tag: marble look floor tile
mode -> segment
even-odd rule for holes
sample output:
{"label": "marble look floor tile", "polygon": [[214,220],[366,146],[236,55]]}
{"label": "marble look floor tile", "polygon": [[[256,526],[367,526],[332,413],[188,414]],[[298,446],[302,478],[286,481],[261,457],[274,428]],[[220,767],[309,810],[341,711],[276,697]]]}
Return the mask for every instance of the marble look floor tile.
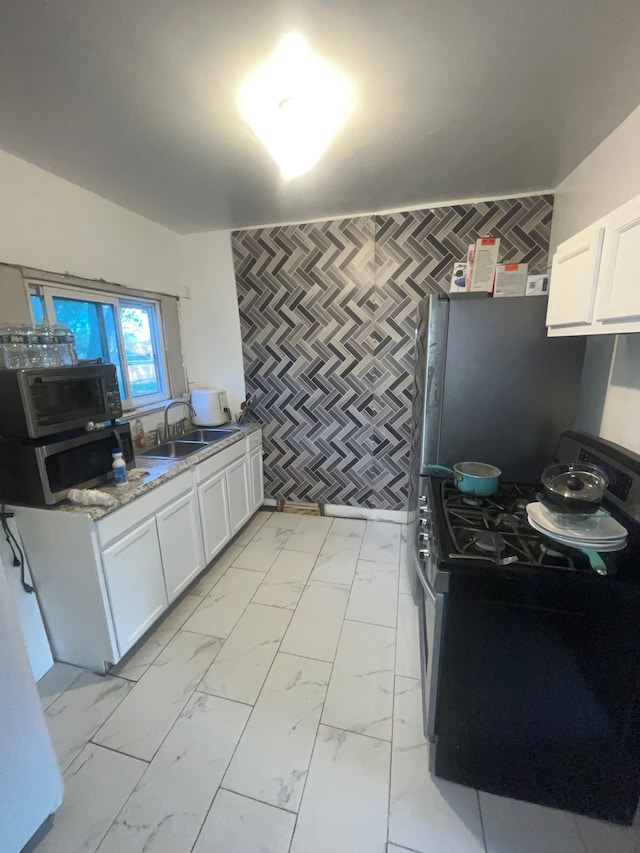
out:
{"label": "marble look floor tile", "polygon": [[200,829],[251,711],[250,707],[197,692],[192,696],[113,824],[100,848],[101,853],[189,853]]}
{"label": "marble look floor tile", "polygon": [[169,643],[94,737],[94,742],[145,760],[151,760],[185,705],[190,696],[222,646],[222,640],[180,630]]}
{"label": "marble look floor tile", "polygon": [[360,558],[364,560],[398,564],[400,555],[401,526],[390,522],[368,521],[364,535]]}
{"label": "marble look floor tile", "polygon": [[330,535],[362,539],[364,535],[366,527],[366,521],[364,520],[345,518],[334,518],[330,531]]}
{"label": "marble look floor tile", "polygon": [[337,853],[384,853],[387,839],[387,814],[389,779],[390,744],[380,740],[320,725],[305,790],[291,847],[291,853],[317,853],[322,850]]}
{"label": "marble look floor tile", "polygon": [[113,668],[112,673],[126,679],[136,681],[141,677],[162,650],[173,637],[192,613],[202,603],[202,598],[196,595],[188,594],[182,598],[163,620],[159,622],[138,648],[123,662]]}
{"label": "marble look floor tile", "polygon": [[327,534],[326,529],[314,529],[298,528],[291,533],[286,546],[288,550],[292,550],[315,555],[318,555],[322,547]]}
{"label": "marble look floor tile", "polygon": [[398,579],[398,564],[389,564],[360,560],[357,567],[345,618],[395,628],[397,619]]}
{"label": "marble look floor tile", "polygon": [[190,588],[189,594],[203,597],[209,594],[213,588],[219,581],[233,562],[241,553],[244,547],[240,545],[235,543],[228,546],[214,561],[210,567],[200,578],[194,586]]}
{"label": "marble look floor tile", "polygon": [[316,562],[311,576],[311,580],[333,583],[342,585],[351,586],[355,573],[361,542],[359,538],[340,535],[336,535],[330,532],[326,538]]}
{"label": "marble look floor tile", "polygon": [[300,600],[281,646],[282,652],[333,662],[335,655],[349,595],[349,589],[329,584],[309,582],[306,587]]}
{"label": "marble look floor tile", "polygon": [[265,577],[263,582],[254,595],[253,600],[256,603],[291,609],[295,609],[301,596],[314,564],[315,555],[283,550],[278,555],[273,565]]}
{"label": "marble look floor tile", "polygon": [[428,745],[423,733],[421,680],[396,677],[392,754],[389,826],[389,841],[422,853],[445,850],[449,853],[484,853],[483,831],[476,791],[432,776],[429,771]]}
{"label": "marble look floor tile", "polygon": [[295,816],[288,812],[221,789],[216,796],[193,853],[288,853],[291,838],[295,822]]}
{"label": "marble look floor tile", "polygon": [[328,663],[278,653],[223,782],[224,787],[282,808],[296,811],[300,802],[331,670]]}
{"label": "marble look floor tile", "polygon": [[396,675],[419,679],[421,678],[421,668],[418,606],[414,602],[412,596],[401,593],[398,597],[398,607],[396,661]]}
{"label": "marble look floor tile", "polygon": [[480,791],[479,797],[486,842],[487,853],[585,853],[575,816],[566,812],[548,808],[542,806],[492,795]]}
{"label": "marble look floor tile", "polygon": [[76,757],[106,720],[128,694],[131,688],[131,683],[119,678],[108,676],[100,676],[90,672],[86,672],[77,678],[69,688],[46,709],[45,716],[58,759],[59,767],[63,772]]}
{"label": "marble look floor tile", "polygon": [[[286,544],[288,536],[288,531],[287,536],[278,541],[253,541],[243,549],[242,553],[234,560],[233,567],[259,572],[265,573],[269,571],[276,559],[280,551]],[[269,528],[269,530],[274,530],[274,528]]]}
{"label": "marble look floor tile", "polygon": [[272,516],[274,514],[270,512],[263,512],[259,511],[254,515],[250,521],[234,539],[233,544],[243,547],[251,541],[253,537]]}
{"label": "marble look floor tile", "polygon": [[207,597],[203,599],[200,605],[183,625],[183,630],[215,637],[227,638],[264,578],[262,573],[231,567]]}
{"label": "marble look floor tile", "polygon": [[292,615],[290,611],[256,604],[249,604],[214,661],[203,677],[198,689],[222,697],[254,705],[275,657]]}
{"label": "marble look floor tile", "polygon": [[417,853],[417,851],[412,851],[408,848],[402,847],[388,842],[386,849],[388,853]]}
{"label": "marble look floor tile", "polygon": [[631,827],[617,825],[579,815],[575,817],[587,853],[640,853],[640,809],[636,814],[634,823]]}
{"label": "marble look floor tile", "polygon": [[38,844],[37,853],[95,853],[110,825],[147,767],[145,762],[89,743],[82,751],[64,774],[64,799],[54,818],[51,829]]}
{"label": "marble look floor tile", "polygon": [[[124,661],[115,666],[111,672],[119,677],[132,681],[138,681],[176,633],[177,629],[164,629],[161,623],[139,647]],[[201,598],[194,596],[200,602]]]}
{"label": "marble look floor tile", "polygon": [[345,621],[339,643],[322,718],[324,724],[391,741],[393,704],[395,640],[394,629],[364,623]]}
{"label": "marble look floor tile", "polygon": [[406,525],[403,525],[403,531],[401,535],[400,554],[399,594],[412,594],[412,589],[411,576],[413,569],[410,563],[407,538]]}
{"label": "marble look floor tile", "polygon": [[294,530],[303,516],[292,513],[275,512],[270,514],[269,518],[265,521],[264,526],[277,528],[283,530]]}
{"label": "marble look floor tile", "polygon": [[253,537],[249,544],[254,545],[257,543],[270,544],[273,548],[278,549],[285,547],[294,529],[286,526],[278,526],[274,524],[267,525],[265,524]]}
{"label": "marble look floor tile", "polygon": [[54,662],[53,666],[41,677],[37,683],[38,690],[43,710],[45,710],[81,675],[86,671],[82,668],[60,662]]}

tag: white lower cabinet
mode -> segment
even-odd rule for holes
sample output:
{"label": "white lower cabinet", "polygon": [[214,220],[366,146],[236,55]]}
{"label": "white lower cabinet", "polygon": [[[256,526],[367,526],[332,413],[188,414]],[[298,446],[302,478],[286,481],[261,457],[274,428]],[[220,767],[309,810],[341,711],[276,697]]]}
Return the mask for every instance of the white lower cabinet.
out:
{"label": "white lower cabinet", "polygon": [[228,505],[226,472],[222,470],[198,486],[198,498],[203,537],[205,565],[209,563],[213,558],[231,538],[231,530]]}
{"label": "white lower cabinet", "polygon": [[155,518],[151,518],[112,546],[103,551],[102,560],[114,627],[120,655],[124,655],[165,610],[168,602],[165,586],[162,561]]}
{"label": "white lower cabinet", "polygon": [[196,494],[192,491],[182,496],[158,513],[156,518],[167,596],[170,604],[196,576],[204,566],[201,528]]}
{"label": "white lower cabinet", "polygon": [[249,456],[250,504],[251,502],[251,511],[254,512],[262,506],[264,499],[263,462],[262,449],[261,444],[257,449],[252,451]]}
{"label": "white lower cabinet", "polygon": [[247,458],[243,457],[235,462],[226,469],[227,488],[229,508],[229,517],[231,528],[231,535],[235,534],[249,518],[251,511],[249,493],[249,484]]}

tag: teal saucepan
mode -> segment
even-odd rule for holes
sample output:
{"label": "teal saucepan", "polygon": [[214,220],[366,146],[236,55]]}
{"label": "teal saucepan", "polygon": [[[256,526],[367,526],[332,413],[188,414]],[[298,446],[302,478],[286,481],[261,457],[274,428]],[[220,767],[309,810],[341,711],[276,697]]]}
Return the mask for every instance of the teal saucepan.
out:
{"label": "teal saucepan", "polygon": [[498,488],[499,480],[502,473],[500,469],[490,464],[475,462],[455,463],[452,469],[443,466],[433,465],[426,466],[425,474],[445,473],[453,477],[459,491],[468,494],[479,496],[489,496],[495,494]]}

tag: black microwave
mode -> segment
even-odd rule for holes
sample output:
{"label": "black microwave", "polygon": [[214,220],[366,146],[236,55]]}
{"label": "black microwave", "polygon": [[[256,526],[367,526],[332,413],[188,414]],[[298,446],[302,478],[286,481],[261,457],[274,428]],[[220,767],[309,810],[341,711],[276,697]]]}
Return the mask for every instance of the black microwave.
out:
{"label": "black microwave", "polygon": [[89,422],[113,421],[123,414],[116,370],[114,364],[92,364],[73,366],[42,368],[0,369],[0,436],[35,439],[85,426]]}

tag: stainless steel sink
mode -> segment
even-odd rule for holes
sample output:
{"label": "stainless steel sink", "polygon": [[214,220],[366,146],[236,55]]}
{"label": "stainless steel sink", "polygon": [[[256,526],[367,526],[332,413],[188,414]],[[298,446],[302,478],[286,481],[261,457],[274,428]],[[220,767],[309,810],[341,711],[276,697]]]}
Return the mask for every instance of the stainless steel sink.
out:
{"label": "stainless steel sink", "polygon": [[204,441],[188,440],[177,440],[175,441],[168,441],[142,452],[139,456],[169,459],[180,459],[191,455],[208,446],[208,442]]}
{"label": "stainless steel sink", "polygon": [[238,428],[206,428],[193,430],[183,436],[183,439],[189,441],[200,441],[208,443],[213,443],[224,439],[238,433]]}

